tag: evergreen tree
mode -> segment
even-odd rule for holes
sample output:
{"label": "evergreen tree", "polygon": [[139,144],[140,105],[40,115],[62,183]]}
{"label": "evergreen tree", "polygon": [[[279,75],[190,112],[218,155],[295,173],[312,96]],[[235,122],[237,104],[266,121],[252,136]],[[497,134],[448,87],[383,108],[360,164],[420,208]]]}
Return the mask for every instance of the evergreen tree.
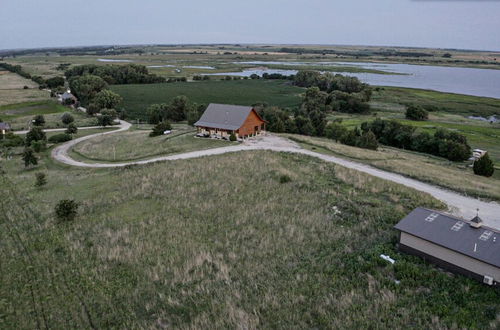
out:
{"label": "evergreen tree", "polygon": [[24,162],[25,166],[25,167],[29,167],[31,165],[37,165],[38,162],[36,157],[32,149],[28,147],[26,147],[23,152],[22,154],[22,158]]}
{"label": "evergreen tree", "polygon": [[493,175],[494,171],[494,164],[487,153],[482,156],[482,157],[475,161],[473,166],[473,170],[476,175],[482,175],[480,176],[490,177]]}

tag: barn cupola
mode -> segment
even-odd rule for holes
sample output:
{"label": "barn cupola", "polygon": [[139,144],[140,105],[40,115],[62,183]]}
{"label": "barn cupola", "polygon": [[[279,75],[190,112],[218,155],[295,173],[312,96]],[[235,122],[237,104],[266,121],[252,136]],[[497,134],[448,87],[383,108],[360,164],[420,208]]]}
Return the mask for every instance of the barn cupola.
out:
{"label": "barn cupola", "polygon": [[477,213],[475,217],[470,221],[470,226],[474,228],[480,228],[482,225],[482,220],[479,216],[479,209],[477,209]]}

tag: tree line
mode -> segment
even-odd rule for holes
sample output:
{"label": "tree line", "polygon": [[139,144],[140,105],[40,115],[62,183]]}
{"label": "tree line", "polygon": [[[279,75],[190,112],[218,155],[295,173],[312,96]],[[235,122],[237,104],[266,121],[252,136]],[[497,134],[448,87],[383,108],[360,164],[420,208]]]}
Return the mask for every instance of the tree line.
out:
{"label": "tree line", "polygon": [[117,65],[101,65],[88,64],[84,65],[80,65],[72,67],[65,71],[65,76],[69,79],[86,75],[91,75],[100,77],[108,84],[141,84],[160,83],[165,82],[165,78],[149,73],[148,69],[144,66],[135,64]]}

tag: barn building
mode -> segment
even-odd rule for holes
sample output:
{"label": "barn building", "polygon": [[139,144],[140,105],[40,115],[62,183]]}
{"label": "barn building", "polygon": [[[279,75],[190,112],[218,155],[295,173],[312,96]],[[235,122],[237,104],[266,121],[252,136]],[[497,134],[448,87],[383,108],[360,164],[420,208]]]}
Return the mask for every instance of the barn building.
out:
{"label": "barn building", "polygon": [[484,226],[479,216],[469,221],[461,219],[439,212],[418,207],[398,223],[395,228],[400,231],[399,244],[399,250],[406,253],[422,257],[444,269],[476,279],[486,284],[500,288],[500,231]]}
{"label": "barn building", "polygon": [[266,123],[253,107],[221,104],[210,104],[205,111],[199,120],[193,125],[197,127],[198,134],[205,136],[208,136],[222,138],[228,138],[233,132],[237,138],[241,139],[262,134],[265,131]]}

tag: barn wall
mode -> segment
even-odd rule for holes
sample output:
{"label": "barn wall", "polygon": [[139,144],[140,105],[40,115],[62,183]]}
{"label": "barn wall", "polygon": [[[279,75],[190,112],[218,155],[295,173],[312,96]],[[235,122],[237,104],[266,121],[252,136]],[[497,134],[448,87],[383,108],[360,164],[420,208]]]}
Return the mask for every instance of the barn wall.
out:
{"label": "barn wall", "polygon": [[454,265],[469,272],[477,274],[481,277],[485,275],[492,276],[496,282],[500,282],[500,268],[483,262],[432,243],[401,231],[400,242],[403,246],[402,250],[404,251],[404,246],[406,246],[430,256],[443,261],[449,264]]}
{"label": "barn wall", "polygon": [[247,118],[243,124],[239,129],[239,135],[242,136],[251,135],[255,133],[255,126],[259,126],[259,131],[263,130],[261,128],[264,123],[264,121],[260,119],[256,113],[255,114],[255,110],[252,110]]}

